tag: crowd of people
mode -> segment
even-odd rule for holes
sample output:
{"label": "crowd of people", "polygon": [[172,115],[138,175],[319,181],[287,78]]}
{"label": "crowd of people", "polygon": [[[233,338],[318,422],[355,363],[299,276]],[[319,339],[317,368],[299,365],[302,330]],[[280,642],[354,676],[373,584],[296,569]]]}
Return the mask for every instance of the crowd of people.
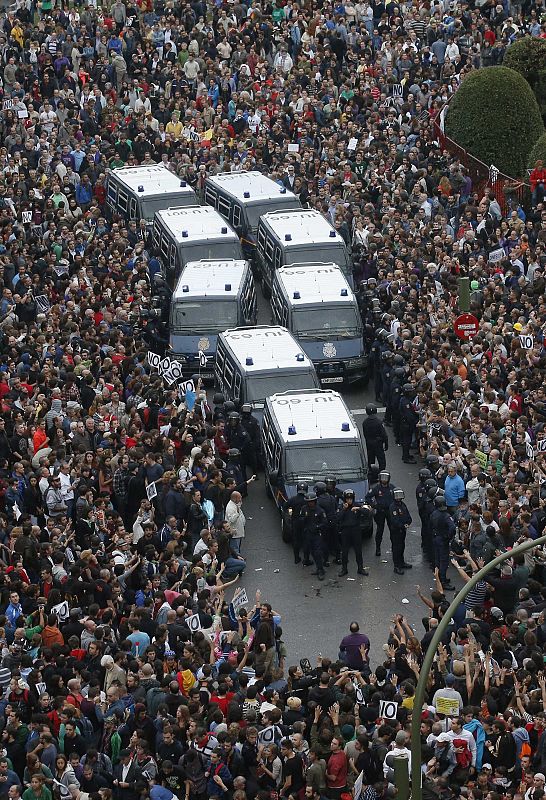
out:
{"label": "crowd of people", "polygon": [[[545,580],[543,548],[512,558],[475,585],[453,617],[428,678],[426,704],[412,708],[424,654],[450,602],[445,596],[495,556],[545,532],[545,324],[546,206],[536,190],[528,207],[506,208],[493,193],[478,191],[463,164],[440,145],[433,122],[468,72],[497,63],[518,36],[544,36],[543,7],[528,0],[449,2],[243,0],[152,0],[70,3],[59,0],[18,0],[0,16],[2,104],[0,123],[0,645],[0,800],[173,800],[299,800],[344,799],[383,800],[394,796],[394,757],[411,755],[409,732],[412,714],[421,713],[423,792],[428,800],[543,800],[546,773]],[[396,573],[407,575],[404,542],[409,513],[400,490],[393,487],[384,456],[389,439],[401,445],[404,461],[421,465],[416,493],[424,556],[435,570],[436,589],[423,600],[423,622],[395,615],[383,649],[352,623],[338,650],[313,664],[288,652],[282,638],[283,598],[249,599],[231,587],[245,568],[243,500],[259,466],[259,435],[250,410],[215,402],[199,384],[195,404],[168,387],[146,361],[146,352],[163,343],[152,314],[154,255],[146,224],[106,214],[105,180],[107,168],[162,162],[201,193],[208,174],[259,169],[294,192],[305,207],[317,209],[335,226],[350,247],[377,403],[387,408],[383,424],[371,404],[364,432],[372,469],[366,508],[322,485],[296,521],[295,559],[315,557],[319,577],[329,554],[346,574],[351,547],[363,572],[360,535],[373,524],[377,555],[388,525]],[[470,309],[479,319],[478,335],[464,342],[453,335],[460,276],[470,278]],[[328,494],[335,501],[325,546],[297,538],[298,520],[311,518]]]}

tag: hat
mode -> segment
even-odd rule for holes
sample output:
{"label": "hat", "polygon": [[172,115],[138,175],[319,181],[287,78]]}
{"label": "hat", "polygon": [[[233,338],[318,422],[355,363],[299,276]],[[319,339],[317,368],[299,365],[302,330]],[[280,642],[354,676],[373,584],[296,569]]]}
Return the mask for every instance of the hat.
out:
{"label": "hat", "polygon": [[473,290],[478,290],[479,288],[479,282],[475,280],[474,280],[470,282],[470,289]]}
{"label": "hat", "polygon": [[537,779],[541,780],[545,782],[546,782],[546,778],[544,774],[542,773],[535,773],[534,778]]}
{"label": "hat", "polygon": [[452,673],[447,673],[444,679],[446,687],[447,686],[452,686],[455,682],[455,675]]}
{"label": "hat", "polygon": [[492,765],[488,763],[484,764],[483,764],[481,769],[484,770],[486,769],[492,771]]}
{"label": "hat", "polygon": [[513,325],[514,330],[521,332],[523,328],[522,324],[518,322]]}
{"label": "hat", "polygon": [[499,620],[503,619],[504,615],[501,609],[497,607],[492,607],[490,612],[492,617]]}
{"label": "hat", "polygon": [[451,737],[447,733],[443,732],[437,738],[437,742],[440,743],[450,742],[451,741]]}
{"label": "hat", "polygon": [[353,726],[349,724],[346,724],[341,727],[341,734],[343,738],[346,742],[352,740],[355,734],[355,730]]}

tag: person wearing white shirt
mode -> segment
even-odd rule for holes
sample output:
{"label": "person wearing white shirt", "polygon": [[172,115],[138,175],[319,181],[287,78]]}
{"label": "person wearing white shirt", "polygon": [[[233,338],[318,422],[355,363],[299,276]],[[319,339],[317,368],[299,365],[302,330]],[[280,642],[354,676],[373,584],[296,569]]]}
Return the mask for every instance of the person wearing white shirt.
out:
{"label": "person wearing white shirt", "polygon": [[231,498],[226,507],[225,518],[231,528],[232,537],[231,542],[231,548],[240,555],[242,540],[245,535],[245,527],[246,519],[242,507],[242,496],[239,492],[235,491],[231,494]]}
{"label": "person wearing white shirt", "polygon": [[456,739],[463,739],[467,741],[472,759],[472,766],[476,766],[477,750],[476,742],[471,732],[463,729],[463,722],[461,718],[453,718],[451,722],[451,729],[446,732],[450,737],[452,741]]}

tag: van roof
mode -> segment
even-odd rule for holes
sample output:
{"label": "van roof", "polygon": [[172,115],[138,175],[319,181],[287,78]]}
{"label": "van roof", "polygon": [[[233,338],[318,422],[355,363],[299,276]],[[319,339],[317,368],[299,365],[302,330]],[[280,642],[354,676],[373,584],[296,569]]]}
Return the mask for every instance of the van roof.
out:
{"label": "van roof", "polygon": [[189,206],[164,209],[156,212],[156,216],[172,234],[178,243],[187,244],[191,242],[200,241],[204,238],[213,239],[220,239],[225,238],[226,241],[239,241],[236,233],[216,210],[209,206]]}
{"label": "van roof", "polygon": [[272,179],[257,171],[246,172],[222,173],[207,178],[207,183],[215,187],[225,190],[243,204],[248,204],[269,199],[288,199],[291,205],[297,199],[295,195]]}
{"label": "van roof", "polygon": [[261,216],[261,221],[270,228],[278,240],[283,242],[284,246],[293,246],[326,243],[345,243],[341,236],[323,216],[319,211],[315,210],[281,210],[269,212]]}
{"label": "van roof", "polygon": [[248,373],[268,372],[274,369],[298,369],[314,370],[313,364],[294,337],[287,329],[280,326],[264,326],[244,327],[226,330],[220,336],[234,356]]}
{"label": "van roof", "polygon": [[317,390],[316,389],[287,391],[273,395],[266,399],[266,403],[284,440],[290,444],[311,441],[315,442],[320,439],[337,440],[343,442],[360,441],[359,433],[352,415],[340,394],[332,390]]}
{"label": "van roof", "polygon": [[[152,166],[122,167],[109,171],[130,190],[142,196],[153,196],[167,194],[175,194],[191,196],[197,201],[196,195],[192,187],[172,172],[163,164],[157,164]],[[144,188],[142,192],[138,191],[140,187]]]}
{"label": "van roof", "polygon": [[205,260],[190,262],[184,267],[179,277],[173,296],[173,300],[195,298],[237,298],[244,282],[249,267],[247,262],[243,260],[225,259],[227,260]]}
{"label": "van roof", "polygon": [[282,290],[290,305],[297,307],[322,303],[355,303],[354,295],[342,271],[338,265],[333,263],[319,263],[313,264],[292,264],[275,270],[274,281],[278,281]]}

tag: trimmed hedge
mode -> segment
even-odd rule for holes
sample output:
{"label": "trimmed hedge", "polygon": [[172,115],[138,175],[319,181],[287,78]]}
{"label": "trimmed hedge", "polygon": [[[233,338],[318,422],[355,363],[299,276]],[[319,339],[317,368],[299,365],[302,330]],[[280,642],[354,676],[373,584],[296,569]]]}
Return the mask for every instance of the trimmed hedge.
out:
{"label": "trimmed hedge", "polygon": [[545,165],[546,163],[546,132],[544,132],[539,138],[536,142],[531,151],[529,155],[528,162],[528,168],[532,170],[535,166],[536,160],[542,160]]}
{"label": "trimmed hedge", "polygon": [[472,72],[465,78],[450,104],[446,119],[446,131],[449,137],[488,166],[493,165],[502,172],[514,178],[525,176],[529,155],[535,143],[544,131],[539,108],[534,95],[527,81],[517,71],[503,67],[488,67]]}
{"label": "trimmed hedge", "polygon": [[510,45],[504,57],[503,65],[520,73],[528,82],[536,97],[543,119],[546,115],[546,40],[538,37],[526,36]]}

